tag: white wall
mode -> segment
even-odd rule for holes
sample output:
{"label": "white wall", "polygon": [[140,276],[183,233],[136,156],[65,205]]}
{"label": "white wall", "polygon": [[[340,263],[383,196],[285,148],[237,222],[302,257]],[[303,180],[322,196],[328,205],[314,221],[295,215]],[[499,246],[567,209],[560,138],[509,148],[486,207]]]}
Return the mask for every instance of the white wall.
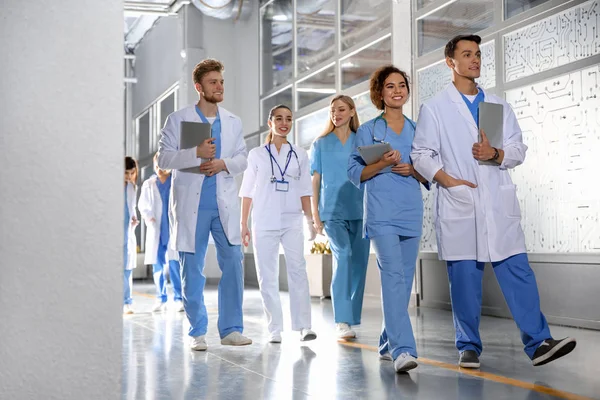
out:
{"label": "white wall", "polygon": [[140,113],[152,103],[162,94],[179,80],[182,61],[180,53],[181,48],[179,42],[179,18],[175,16],[160,18],[152,29],[148,31],[146,35],[135,50],[134,74],[138,81],[133,86],[132,92],[134,117]]}
{"label": "white wall", "polygon": [[7,399],[120,399],[122,327],[123,189],[123,5],[121,1],[64,0],[60,2],[45,0],[30,1],[4,0],[0,9],[0,45],[3,55],[0,65],[0,143],[3,169],[0,182],[0,398]]}

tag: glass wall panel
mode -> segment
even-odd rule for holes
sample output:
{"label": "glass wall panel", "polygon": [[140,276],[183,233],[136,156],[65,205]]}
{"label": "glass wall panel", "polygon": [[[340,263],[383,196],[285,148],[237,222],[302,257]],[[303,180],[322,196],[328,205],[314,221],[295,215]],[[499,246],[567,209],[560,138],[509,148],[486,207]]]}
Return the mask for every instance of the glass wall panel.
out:
{"label": "glass wall panel", "polygon": [[262,82],[262,93],[268,92],[272,89],[290,80],[293,75],[292,54],[293,46],[292,29],[293,9],[291,0],[276,0],[261,10],[261,60]]}
{"label": "glass wall panel", "polygon": [[504,0],[505,20],[525,11],[549,1],[550,0]]}
{"label": "glass wall panel", "polygon": [[334,57],[335,51],[335,24],[336,0],[322,0],[320,1],[298,1],[296,10],[297,28],[297,73],[301,74],[322,63]]}
{"label": "glass wall panel", "polygon": [[331,66],[297,83],[298,110],[299,109],[329,96],[336,93],[335,86],[335,65]]}
{"label": "glass wall panel", "polygon": [[371,101],[370,96],[370,92],[365,92],[353,98],[355,102],[357,113],[361,124],[366,122],[369,120],[374,118],[379,115],[382,111],[377,110]]}
{"label": "glass wall panel", "polygon": [[342,88],[346,89],[357,84],[369,79],[371,74],[379,67],[387,63],[391,63],[391,36],[384,39],[365,49],[340,61],[342,73]]}
{"label": "glass wall panel", "polygon": [[600,73],[600,65],[592,67],[558,76],[536,83],[526,83],[521,87],[505,92],[506,101],[512,106],[523,133],[523,141],[528,147],[526,165],[511,170],[511,177],[518,189],[517,194],[522,212],[521,224],[526,235],[527,251],[532,252],[597,252],[600,248],[600,225],[597,220],[600,207],[600,191],[593,182],[597,182],[598,158],[597,152],[600,147],[600,120],[597,116],[598,110],[598,77]]}
{"label": "glass wall panel", "polygon": [[262,118],[260,122],[263,125],[267,125],[268,116],[270,109],[275,106],[281,104],[285,105],[292,109],[292,88],[290,87],[272,96],[261,101],[261,114]]}
{"label": "glass wall panel", "polygon": [[260,146],[261,142],[261,136],[260,134],[256,134],[256,135],[248,137],[245,138],[246,146],[247,147],[247,151],[249,151],[254,148]]}
{"label": "glass wall panel", "polygon": [[596,55],[600,53],[600,46],[598,38],[598,33],[600,26],[599,2],[596,0],[587,2],[534,23],[504,36],[505,80],[509,82]]}
{"label": "glass wall panel", "polygon": [[417,9],[420,9],[425,7],[435,2],[437,0],[417,0]]}
{"label": "glass wall panel", "polygon": [[450,38],[460,34],[476,33],[491,26],[494,19],[494,0],[481,0],[475,2],[471,0],[459,0],[417,21],[418,33],[418,52],[419,56],[440,48],[444,47]]}
{"label": "glass wall panel", "polygon": [[329,118],[329,106],[318,111],[308,115],[296,121],[297,145],[308,149],[316,137],[322,133],[326,125]]}
{"label": "glass wall panel", "polygon": [[392,1],[388,0],[341,0],[341,35],[342,51],[362,42],[366,39],[386,29],[390,28],[391,24],[391,11]]}
{"label": "glass wall panel", "polygon": [[159,119],[158,124],[158,128],[154,137],[153,148],[153,152],[158,151],[158,143],[160,136],[161,130],[164,126],[168,115],[175,111],[175,92],[173,92],[164,99],[158,104],[158,117]]}
{"label": "glass wall panel", "polygon": [[150,115],[149,111],[144,114],[138,118],[138,131],[137,133],[139,146],[138,155],[138,159],[142,159],[146,157],[150,154],[150,150],[151,136],[152,135],[151,128],[152,130]]}

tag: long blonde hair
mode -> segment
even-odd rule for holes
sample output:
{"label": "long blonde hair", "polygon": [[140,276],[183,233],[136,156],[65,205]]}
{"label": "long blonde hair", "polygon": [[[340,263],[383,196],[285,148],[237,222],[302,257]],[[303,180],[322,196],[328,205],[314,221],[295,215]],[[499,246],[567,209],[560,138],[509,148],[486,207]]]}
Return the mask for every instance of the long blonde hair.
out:
{"label": "long blonde hair", "polygon": [[[359,118],[357,113],[355,104],[352,98],[346,95],[337,95],[331,100],[330,105],[330,109],[335,101],[340,100],[344,102],[351,110],[355,110],[355,114],[350,118],[349,125],[352,132],[356,132],[360,125]],[[333,132],[335,126],[331,118],[331,111],[329,111],[329,116],[328,121],[324,130],[315,140],[324,137]]]}

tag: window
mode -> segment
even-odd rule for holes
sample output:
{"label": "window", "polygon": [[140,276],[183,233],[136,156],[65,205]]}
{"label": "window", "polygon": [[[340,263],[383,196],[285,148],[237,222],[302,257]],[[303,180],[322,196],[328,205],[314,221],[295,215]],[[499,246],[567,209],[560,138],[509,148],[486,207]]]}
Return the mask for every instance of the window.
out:
{"label": "window", "polygon": [[335,84],[335,64],[332,65],[310,76],[303,80],[298,82],[296,90],[298,99],[298,109],[311,104],[317,101],[336,93]]}
{"label": "window", "polygon": [[382,111],[376,109],[372,103],[370,97],[370,92],[365,92],[353,98],[355,103],[358,116],[361,124],[366,122],[374,118],[379,115]]}
{"label": "window", "polygon": [[292,109],[292,90],[291,86],[261,101],[261,114],[262,118],[260,122],[266,126],[270,109],[275,106],[282,104],[287,106]]}
{"label": "window", "polygon": [[417,0],[417,9],[420,9],[425,7],[435,2],[437,0]]}
{"label": "window", "polygon": [[341,0],[341,47],[342,51],[351,47],[378,33],[391,27],[391,9],[392,1],[388,0]]}
{"label": "window", "polygon": [[137,155],[137,159],[142,159],[150,155],[150,147],[152,131],[151,120],[151,110],[148,111],[139,117],[138,117],[136,125],[137,129],[136,135],[138,140],[139,146]]}
{"label": "window", "polygon": [[297,73],[301,74],[320,64],[332,58],[335,54],[335,24],[336,0],[326,0],[328,1],[300,2],[297,3],[296,17],[297,21]]}
{"label": "window", "polygon": [[449,39],[461,34],[476,33],[491,26],[494,19],[494,0],[483,0],[475,2],[468,0],[458,0],[435,12],[417,20],[417,26],[418,52],[419,56],[430,52],[445,46]]}
{"label": "window", "polygon": [[301,118],[296,121],[297,145],[306,148],[310,147],[315,138],[323,132],[329,118],[329,106],[318,111]]}
{"label": "window", "polygon": [[532,8],[542,4],[549,0],[504,0],[505,19],[510,18]]}
{"label": "window", "polygon": [[370,75],[379,67],[384,64],[391,62],[391,36],[387,35],[383,39],[368,47],[340,61],[342,73],[342,89],[346,89],[357,84],[369,79]]}
{"label": "window", "polygon": [[292,0],[275,0],[261,10],[261,60],[262,82],[262,93],[267,93],[274,88],[283,84],[290,80],[293,76],[292,54],[293,46],[293,26],[292,21],[293,15]]}

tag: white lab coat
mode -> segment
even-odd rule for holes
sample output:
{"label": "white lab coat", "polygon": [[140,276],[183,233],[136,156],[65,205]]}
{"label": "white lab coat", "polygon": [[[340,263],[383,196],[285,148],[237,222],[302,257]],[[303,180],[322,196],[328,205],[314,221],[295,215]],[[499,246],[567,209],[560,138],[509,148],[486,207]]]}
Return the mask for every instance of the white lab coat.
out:
{"label": "white lab coat", "polygon": [[[146,225],[145,252],[144,265],[152,265],[157,263],[157,256],[160,239],[160,234],[163,208],[162,199],[157,184],[157,176],[153,175],[143,183],[138,204],[138,208],[143,219]],[[178,260],[178,255],[172,244],[172,237],[170,234],[167,250],[166,260]],[[150,222],[153,217],[155,222]],[[173,215],[169,215],[170,221]]]}
{"label": "white lab coat", "polygon": [[515,187],[507,170],[523,163],[527,148],[522,141],[522,133],[512,109],[504,100],[494,95],[485,93],[485,101],[504,105],[504,136],[503,147],[505,155],[501,165],[479,165],[472,155],[472,145],[478,141],[478,128],[471,113],[454,85],[450,84],[444,91],[422,105],[416,129],[411,156],[415,169],[431,183],[438,170],[442,169],[452,177],[469,181],[478,185],[475,189],[463,185],[447,189],[437,185],[434,203],[434,216],[439,258],[443,260],[476,260],[481,262],[500,261],[513,255],[526,252],[524,235],[520,224],[521,214]]}
{"label": "white lab coat", "polygon": [[131,219],[135,216],[137,219],[136,206],[136,191],[134,185],[130,183],[128,183],[125,190],[127,195],[126,201],[129,212],[130,218],[128,224],[129,229],[128,230],[127,255],[127,264],[124,269],[130,270],[134,269],[137,265],[137,245],[135,233],[135,227],[131,223]]}
{"label": "white lab coat", "polygon": [[[173,171],[171,199],[171,209],[173,214],[172,227],[175,250],[182,252],[195,252],[195,235],[197,219],[197,214],[204,175],[195,173],[179,171],[181,169],[199,166],[202,160],[196,157],[196,148],[179,150],[181,121],[202,122],[193,105],[177,111],[169,115],[162,131],[159,143],[158,162],[159,168]],[[237,194],[237,187],[234,177],[244,172],[247,166],[247,153],[241,121],[238,117],[219,106],[219,113],[221,121],[221,151],[220,158],[225,162],[228,172],[224,171],[217,174],[217,202],[220,219],[229,242],[233,245],[241,245],[240,228],[240,202]]]}
{"label": "white lab coat", "polygon": [[[269,154],[264,144],[251,150],[248,156],[248,168],[244,174],[239,196],[253,199],[254,206],[252,210],[252,228],[259,231],[278,230],[290,227],[302,227],[303,214],[301,201],[301,197],[312,195],[312,188],[308,156],[306,150],[296,146],[292,146],[298,157],[298,159],[292,154],[285,178],[289,183],[289,192],[276,191],[276,185],[271,182],[272,172]],[[271,144],[270,149],[283,171],[290,148],[290,144],[283,144],[278,154],[275,144]],[[281,174],[274,161],[273,167],[276,178],[281,180]]]}

